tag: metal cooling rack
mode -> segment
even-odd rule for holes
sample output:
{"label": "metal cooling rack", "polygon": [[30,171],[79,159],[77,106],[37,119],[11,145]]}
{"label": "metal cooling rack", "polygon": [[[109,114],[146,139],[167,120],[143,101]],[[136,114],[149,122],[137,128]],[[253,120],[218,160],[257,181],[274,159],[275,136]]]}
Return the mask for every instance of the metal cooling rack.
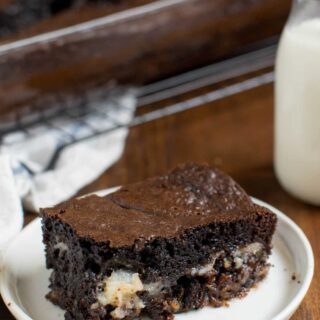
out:
{"label": "metal cooling rack", "polygon": [[[141,88],[137,90],[138,106],[138,112],[129,124],[119,123],[117,115],[110,112],[101,112],[101,108],[91,102],[94,97],[81,99],[78,104],[68,104],[66,100],[57,101],[56,107],[36,112],[26,109],[22,113],[0,123],[0,136],[2,144],[10,145],[15,142],[13,132],[27,139],[30,135],[50,129],[63,131],[63,138],[45,169],[41,172],[53,169],[62,150],[69,146],[124,127],[133,127],[167,116],[175,114],[248,90],[273,82],[274,78],[273,72],[267,71],[258,75],[254,72],[269,69],[274,63],[276,48],[275,44],[265,48],[218,63],[158,82]],[[178,97],[185,93],[212,86],[242,76],[247,76],[243,79],[205,93],[199,93],[195,97],[151,111],[147,108],[153,106],[158,102],[175,97]],[[81,121],[86,133],[81,135],[68,132],[59,121],[62,117]],[[107,124],[100,127],[96,126],[86,120],[88,115],[98,118],[100,123]],[[24,168],[32,175],[37,173],[23,164]],[[117,112],[121,112],[123,107],[120,103],[117,107]],[[145,112],[140,115],[139,108],[144,107]],[[118,100],[114,99],[115,105]],[[5,138],[11,136],[10,140]]]}

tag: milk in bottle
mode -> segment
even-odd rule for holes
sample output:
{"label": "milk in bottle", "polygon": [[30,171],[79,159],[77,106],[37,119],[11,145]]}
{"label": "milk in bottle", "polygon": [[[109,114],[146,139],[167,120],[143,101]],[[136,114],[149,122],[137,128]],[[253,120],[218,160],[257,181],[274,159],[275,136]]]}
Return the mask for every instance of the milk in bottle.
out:
{"label": "milk in bottle", "polygon": [[299,1],[293,11],[292,16],[283,33],[278,51],[276,66],[276,82],[275,121],[275,168],[278,179],[284,188],[289,192],[299,198],[313,204],[320,205],[320,1],[314,0]]}

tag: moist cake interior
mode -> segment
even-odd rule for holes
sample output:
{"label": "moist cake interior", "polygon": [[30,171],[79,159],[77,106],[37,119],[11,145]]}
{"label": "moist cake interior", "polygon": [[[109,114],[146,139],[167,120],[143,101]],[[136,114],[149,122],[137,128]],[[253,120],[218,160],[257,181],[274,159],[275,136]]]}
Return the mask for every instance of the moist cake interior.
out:
{"label": "moist cake interior", "polygon": [[66,310],[66,319],[88,320],[111,319],[139,319],[144,315],[156,320],[173,319],[175,313],[196,309],[206,306],[218,307],[227,303],[230,299],[245,296],[249,289],[265,277],[269,268],[268,257],[271,251],[271,242],[276,224],[276,216],[265,208],[255,205],[241,187],[228,176],[218,170],[205,165],[190,163],[178,167],[165,175],[127,186],[112,194],[105,197],[90,196],[82,199],[74,199],[53,208],[42,209],[44,238],[46,249],[47,267],[53,270],[50,280],[50,291],[48,298]]}

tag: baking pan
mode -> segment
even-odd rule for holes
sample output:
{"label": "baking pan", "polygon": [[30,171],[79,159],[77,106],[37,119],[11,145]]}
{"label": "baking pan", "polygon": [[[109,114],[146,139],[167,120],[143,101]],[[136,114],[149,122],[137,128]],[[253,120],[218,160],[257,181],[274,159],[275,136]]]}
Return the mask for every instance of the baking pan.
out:
{"label": "baking pan", "polygon": [[[136,2],[128,8],[124,6],[114,12],[110,11],[105,16],[45,33],[31,33],[48,29],[31,28],[26,38],[19,35],[10,39],[3,39],[0,48],[0,115],[21,107],[36,106],[47,107],[66,97],[73,97],[91,90],[103,90],[117,83],[135,85],[146,84],[244,52],[256,44],[279,34],[282,28],[289,11],[290,1],[264,0],[217,0],[213,1],[203,0],[162,0],[153,2],[147,1]],[[52,31],[55,17],[49,25]]]}

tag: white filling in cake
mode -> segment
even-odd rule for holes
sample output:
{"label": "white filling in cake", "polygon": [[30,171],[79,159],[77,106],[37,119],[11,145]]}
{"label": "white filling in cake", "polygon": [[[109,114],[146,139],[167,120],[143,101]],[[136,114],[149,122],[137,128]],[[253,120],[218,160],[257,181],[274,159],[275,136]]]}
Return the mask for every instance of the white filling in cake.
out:
{"label": "white filling in cake", "polygon": [[[123,319],[129,314],[131,310],[136,310],[138,315],[145,306],[142,300],[138,297],[137,292],[144,291],[148,291],[150,295],[155,295],[168,285],[160,282],[145,284],[140,279],[139,274],[119,269],[119,270],[111,272],[113,273],[104,279],[102,285],[103,291],[98,294],[98,304],[105,306],[110,305],[116,308],[110,313],[114,319]],[[241,248],[237,248],[231,255],[231,259],[224,259],[224,265],[227,269],[234,264],[236,269],[240,269],[247,261],[249,256],[256,255],[263,249],[263,244],[256,242]],[[196,276],[205,276],[213,274],[215,273],[214,266],[216,261],[224,252],[219,252],[212,256],[210,262],[202,266],[190,269],[189,275]],[[95,303],[92,307],[99,307]]]}

